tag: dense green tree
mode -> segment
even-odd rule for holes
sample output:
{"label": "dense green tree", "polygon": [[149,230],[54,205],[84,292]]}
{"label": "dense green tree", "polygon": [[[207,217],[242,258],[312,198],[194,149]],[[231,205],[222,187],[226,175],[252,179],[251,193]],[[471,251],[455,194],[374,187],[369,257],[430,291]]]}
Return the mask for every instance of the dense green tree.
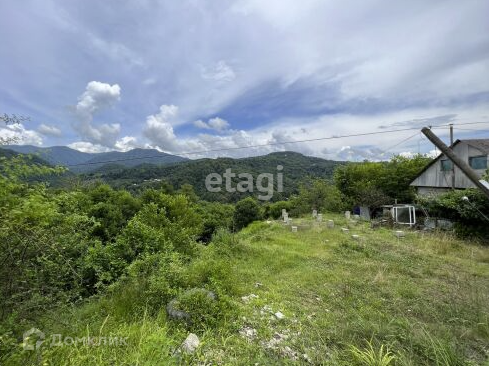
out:
{"label": "dense green tree", "polygon": [[327,211],[332,212],[339,212],[345,208],[345,203],[343,195],[333,184],[321,179],[314,179],[305,182],[301,185],[299,194],[292,199],[294,210],[300,213],[310,213],[314,208],[319,212],[323,212]]}
{"label": "dense green tree", "polygon": [[383,204],[393,203],[396,198],[399,202],[409,203],[413,201],[415,197],[415,193],[414,188],[409,185],[411,182],[430,161],[431,159],[421,155],[417,155],[413,157],[394,156],[389,162],[373,162],[351,163],[337,168],[334,173],[334,181],[336,186],[348,200],[353,205],[379,206]]}
{"label": "dense green tree", "polygon": [[190,202],[197,202],[199,199],[195,192],[194,187],[190,184],[186,183],[182,185],[178,191],[178,194],[182,194],[186,196]]}
{"label": "dense green tree", "polygon": [[203,220],[203,231],[199,238],[202,242],[207,243],[212,239],[212,237],[219,229],[232,230],[233,226],[234,206],[230,204],[225,204],[217,202],[209,202],[201,201],[197,207],[197,211],[201,216]]}
{"label": "dense green tree", "polygon": [[239,230],[245,227],[252,222],[261,219],[261,208],[258,202],[252,197],[249,197],[244,199],[237,202],[235,209],[234,216],[234,221],[235,229]]}
{"label": "dense green tree", "polygon": [[139,209],[141,205],[139,200],[135,198],[126,191],[120,190],[114,190],[109,186],[105,184],[99,184],[87,191],[91,203],[87,213],[90,216],[95,218],[99,224],[94,230],[94,234],[104,241],[113,240],[120,231]]}

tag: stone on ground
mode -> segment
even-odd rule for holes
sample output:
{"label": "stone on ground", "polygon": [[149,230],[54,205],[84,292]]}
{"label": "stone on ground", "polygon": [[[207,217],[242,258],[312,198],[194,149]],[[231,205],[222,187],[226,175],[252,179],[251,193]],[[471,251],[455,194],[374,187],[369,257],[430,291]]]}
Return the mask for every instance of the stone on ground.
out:
{"label": "stone on ground", "polygon": [[200,345],[200,341],[197,335],[190,333],[184,341],[181,346],[182,349],[185,353],[190,354],[194,353],[199,346]]}
{"label": "stone on ground", "polygon": [[253,294],[249,294],[251,295],[244,296],[241,298],[243,302],[247,303],[252,300],[258,298],[258,295]]}
{"label": "stone on ground", "polygon": [[285,316],[285,315],[279,311],[280,312],[277,312],[274,314],[276,318],[280,320],[286,317]]}

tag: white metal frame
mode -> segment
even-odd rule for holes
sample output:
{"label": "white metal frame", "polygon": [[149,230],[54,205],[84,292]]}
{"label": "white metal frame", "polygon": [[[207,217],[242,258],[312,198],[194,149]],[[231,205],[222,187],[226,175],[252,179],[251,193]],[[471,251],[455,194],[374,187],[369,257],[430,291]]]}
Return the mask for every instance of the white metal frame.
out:
{"label": "white metal frame", "polygon": [[[416,218],[415,207],[410,205],[406,205],[404,206],[396,206],[392,207],[392,214],[394,221],[398,224],[405,225],[409,225],[410,227],[416,224]],[[399,208],[403,208],[403,209],[407,208],[409,213],[409,222],[399,222],[398,219],[398,210]]]}

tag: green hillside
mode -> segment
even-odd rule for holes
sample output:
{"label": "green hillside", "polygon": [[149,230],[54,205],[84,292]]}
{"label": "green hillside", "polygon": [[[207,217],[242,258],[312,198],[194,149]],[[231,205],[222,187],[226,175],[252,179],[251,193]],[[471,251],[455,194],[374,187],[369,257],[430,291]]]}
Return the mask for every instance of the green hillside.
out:
{"label": "green hillside", "polygon": [[[280,200],[297,191],[300,182],[308,177],[315,177],[330,178],[335,167],[345,163],[306,156],[299,153],[291,152],[278,152],[262,156],[239,159],[225,158],[195,160],[162,166],[146,164],[131,168],[126,168],[113,164],[104,166],[92,173],[81,175],[82,179],[88,181],[99,179],[117,188],[124,188],[134,192],[150,186],[160,186],[164,181],[177,189],[184,184],[191,184],[198,196],[204,200],[226,202],[235,202],[249,194],[245,193],[230,193],[223,190],[217,193],[208,192],[205,186],[205,178],[212,173],[218,173],[222,175],[229,168],[235,173],[251,173],[255,180],[262,173],[271,173],[276,177],[278,164],[283,166],[283,193],[274,193],[273,200]],[[277,192],[277,179],[274,179],[274,191]],[[236,177],[233,181],[234,188],[240,179]],[[254,196],[260,193],[255,191]]]}

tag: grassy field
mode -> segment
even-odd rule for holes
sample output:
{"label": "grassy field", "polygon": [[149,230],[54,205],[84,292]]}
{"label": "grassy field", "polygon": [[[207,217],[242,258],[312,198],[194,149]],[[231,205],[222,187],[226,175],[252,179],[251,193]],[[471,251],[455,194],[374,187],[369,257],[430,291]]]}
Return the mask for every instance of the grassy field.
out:
{"label": "grassy field", "polygon": [[[448,235],[407,232],[406,237],[398,240],[389,229],[372,230],[366,223],[347,223],[343,217],[330,215],[337,225],[332,229],[309,219],[296,219],[297,234],[280,222],[256,223],[235,235],[232,255],[221,255],[212,245],[203,249],[215,261],[225,261],[232,269],[229,279],[235,286],[229,299],[233,310],[217,325],[206,329],[192,330],[200,337],[201,345],[193,355],[180,354],[177,349],[189,332],[185,327],[168,321],[164,307],[156,316],[141,311],[122,314],[138,292],[130,288],[107,299],[94,299],[82,306],[44,323],[51,333],[86,335],[127,335],[127,346],[113,347],[70,346],[47,348],[36,355],[20,352],[9,360],[10,364],[85,365],[157,365],[174,364],[272,365],[277,364],[388,365],[487,365],[489,354],[489,248],[457,240]],[[341,233],[340,227],[350,227],[350,234]],[[359,239],[352,239],[351,234],[359,234]]]}

